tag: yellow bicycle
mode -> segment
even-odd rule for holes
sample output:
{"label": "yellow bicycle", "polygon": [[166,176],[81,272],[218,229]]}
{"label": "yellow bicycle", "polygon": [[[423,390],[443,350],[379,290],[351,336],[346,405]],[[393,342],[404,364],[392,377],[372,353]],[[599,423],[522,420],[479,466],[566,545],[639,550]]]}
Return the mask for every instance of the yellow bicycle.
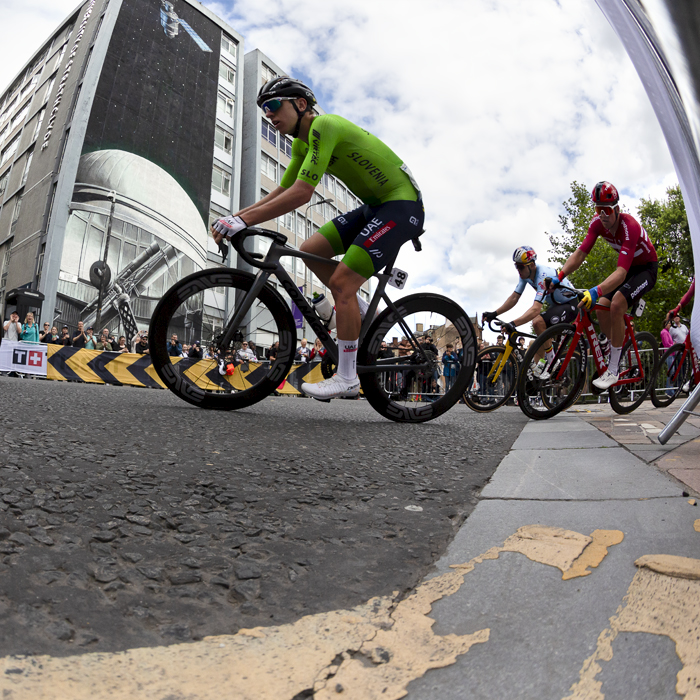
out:
{"label": "yellow bicycle", "polygon": [[[463,397],[466,404],[473,410],[477,412],[489,412],[497,409],[506,403],[514,394],[516,389],[520,365],[522,361],[517,344],[517,337],[535,338],[536,336],[515,330],[507,334],[507,339],[504,346],[490,346],[482,349],[477,355],[473,380]],[[498,333],[503,332],[504,322],[494,318],[488,325],[492,331]]]}

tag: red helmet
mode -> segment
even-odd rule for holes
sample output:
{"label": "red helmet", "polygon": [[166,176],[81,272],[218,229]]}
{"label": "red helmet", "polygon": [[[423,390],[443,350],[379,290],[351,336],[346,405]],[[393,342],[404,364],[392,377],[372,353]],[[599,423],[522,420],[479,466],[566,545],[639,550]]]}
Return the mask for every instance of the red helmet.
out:
{"label": "red helmet", "polygon": [[595,205],[616,205],[619,201],[619,195],[617,189],[610,182],[602,181],[596,184],[592,191],[591,198]]}

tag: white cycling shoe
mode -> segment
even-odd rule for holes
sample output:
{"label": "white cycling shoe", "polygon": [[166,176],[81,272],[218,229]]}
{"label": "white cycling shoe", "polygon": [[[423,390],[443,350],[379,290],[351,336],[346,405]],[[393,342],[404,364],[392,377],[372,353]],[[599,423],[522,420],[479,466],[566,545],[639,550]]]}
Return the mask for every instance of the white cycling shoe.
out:
{"label": "white cycling shoe", "polygon": [[604,390],[608,389],[619,381],[619,374],[614,374],[609,371],[611,370],[606,370],[604,374],[600,377],[596,379],[592,382],[595,387],[600,390]]}
{"label": "white cycling shoe", "polygon": [[330,378],[317,383],[302,383],[301,389],[304,393],[311,397],[322,401],[326,401],[335,398],[351,398],[359,395],[360,385],[359,379],[356,375],[353,379],[348,380],[335,374]]}

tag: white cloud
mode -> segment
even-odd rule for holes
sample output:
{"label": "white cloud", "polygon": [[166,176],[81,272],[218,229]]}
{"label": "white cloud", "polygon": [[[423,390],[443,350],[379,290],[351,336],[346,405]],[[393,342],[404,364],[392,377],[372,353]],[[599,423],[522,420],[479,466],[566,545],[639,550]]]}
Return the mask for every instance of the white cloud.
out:
{"label": "white cloud", "polygon": [[[663,196],[666,185],[677,182],[662,134],[637,74],[619,41],[593,0],[563,3],[547,0],[514,3],[510,0],[354,0],[351,4],[340,0],[239,0],[227,2],[204,2],[245,37],[246,52],[257,47],[290,72],[311,82],[325,110],[338,113],[372,130],[409,164],[424,192],[426,227],[422,254],[406,245],[397,263],[410,273],[409,290],[435,288],[454,298],[472,313],[500,305],[518,281],[509,258],[515,246],[525,243],[537,248],[540,260],[548,258],[547,232],[556,233],[562,202],[569,197],[573,179],[592,187],[600,179],[612,180],[624,195],[623,202],[635,205],[640,196]],[[49,6],[13,0],[0,32],[5,81],[9,81],[37,46],[36,37],[46,35],[73,6],[60,0]]]}

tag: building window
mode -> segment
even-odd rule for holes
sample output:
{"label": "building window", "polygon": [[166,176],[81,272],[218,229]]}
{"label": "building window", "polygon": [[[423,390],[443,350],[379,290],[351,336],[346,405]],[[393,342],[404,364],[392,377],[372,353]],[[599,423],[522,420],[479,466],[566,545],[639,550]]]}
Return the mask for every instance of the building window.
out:
{"label": "building window", "polygon": [[230,155],[232,152],[233,135],[217,125],[215,129],[215,145]]}
{"label": "building window", "polygon": [[291,158],[292,154],[292,141],[285,136],[281,136],[280,143],[280,150],[284,153]]}
{"label": "building window", "polygon": [[226,196],[230,196],[231,174],[224,170],[214,165],[212,175],[212,189]]}
{"label": "building window", "polygon": [[260,193],[260,199],[264,199],[269,193],[267,190],[261,188]]}
{"label": "building window", "polygon": [[0,177],[0,197],[2,197],[7,189],[7,185],[9,181],[11,171],[9,169],[6,173]]}
{"label": "building window", "polygon": [[60,53],[57,57],[52,70],[54,71],[58,69],[65,54],[67,48],[68,42],[66,41],[63,45],[61,49]]}
{"label": "building window", "polygon": [[277,73],[270,68],[266,64],[262,63],[261,72],[261,83],[264,84],[269,81],[276,77],[277,77]]}
{"label": "building window", "polygon": [[10,129],[13,130],[19,123],[23,121],[29,111],[31,100],[29,100],[15,116],[12,120]]}
{"label": "building window", "polygon": [[231,39],[225,35],[222,35],[221,47],[223,51],[225,51],[231,56],[235,59],[236,55],[236,43]]}
{"label": "building window", "polygon": [[0,131],[0,146],[1,146],[4,140],[5,136],[8,131],[8,129],[9,125],[7,125],[1,130]]}
{"label": "building window", "polygon": [[234,100],[223,93],[219,92],[217,96],[217,113],[225,116],[231,118],[233,117],[234,107]]}
{"label": "building window", "polygon": [[277,182],[277,162],[272,158],[265,153],[261,153],[261,170],[262,174],[270,178],[272,181]]}
{"label": "building window", "polygon": [[282,226],[292,232],[294,231],[294,212],[290,212],[279,217],[280,223]]}
{"label": "building window", "polygon": [[296,234],[303,238],[305,233],[306,226],[305,225],[305,220],[301,213],[297,212],[296,215]]}
{"label": "building window", "polygon": [[47,86],[43,97],[42,100],[44,102],[48,100],[55,82],[55,73],[47,82]]}
{"label": "building window", "polygon": [[32,141],[36,140],[37,137],[42,124],[46,109],[44,107],[39,113],[37,119],[35,127],[33,136],[32,137]]}
{"label": "building window", "polygon": [[11,141],[5,149],[3,149],[0,158],[0,166],[6,162],[14,155],[18,148],[20,139],[21,133],[20,133]]}
{"label": "building window", "polygon": [[270,123],[263,119],[261,123],[262,123],[261,132],[263,138],[276,147],[277,141],[277,133],[273,126]]}
{"label": "building window", "polygon": [[16,195],[15,202],[13,212],[11,220],[10,231],[11,235],[14,231],[15,227],[20,215],[21,206],[23,194]]}
{"label": "building window", "polygon": [[33,148],[27,151],[27,152],[25,165],[21,181],[20,186],[24,186],[27,180],[32,160],[33,154]]}
{"label": "building window", "polygon": [[219,72],[219,76],[224,80],[233,85],[235,82],[235,69],[224,61],[220,61]]}
{"label": "building window", "polygon": [[285,167],[280,163],[278,167],[279,167],[279,182],[281,183],[284,177],[284,175],[286,171],[286,167]]}

